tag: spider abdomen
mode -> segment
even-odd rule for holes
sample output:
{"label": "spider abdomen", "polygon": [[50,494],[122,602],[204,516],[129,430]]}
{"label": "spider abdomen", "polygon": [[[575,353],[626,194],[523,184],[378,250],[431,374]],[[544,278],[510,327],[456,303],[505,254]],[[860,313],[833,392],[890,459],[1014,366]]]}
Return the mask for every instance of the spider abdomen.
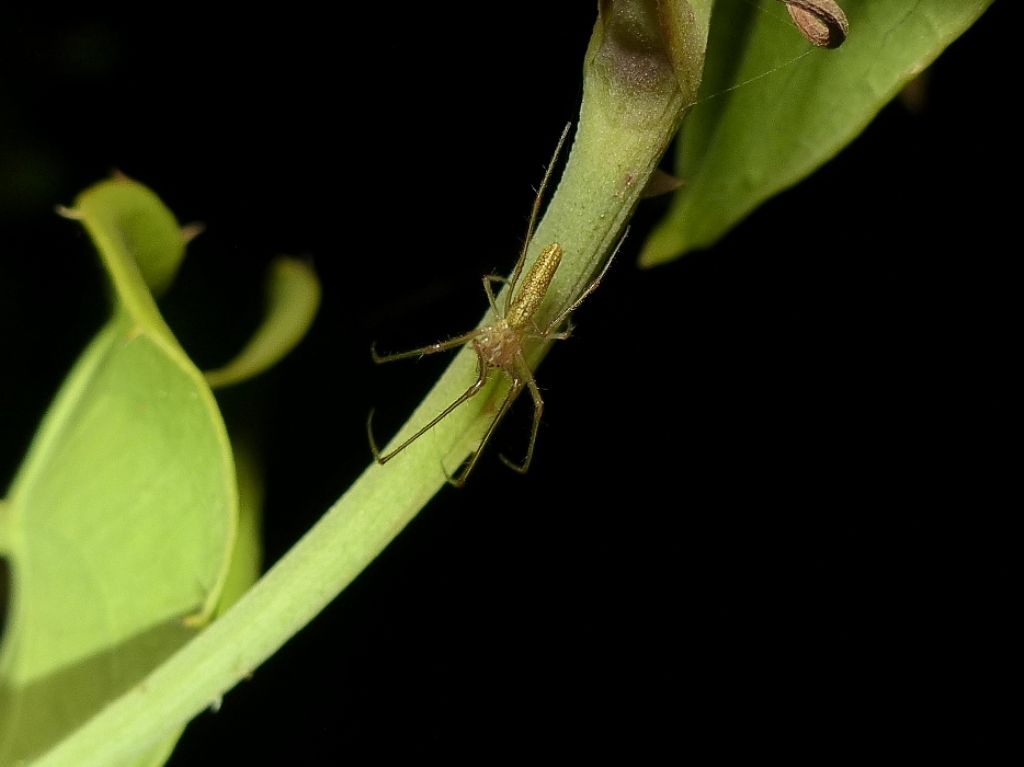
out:
{"label": "spider abdomen", "polygon": [[543,249],[523,281],[519,292],[515,295],[509,308],[505,319],[509,327],[516,330],[524,328],[533,318],[543,301],[549,286],[564,252],[558,243],[552,243]]}

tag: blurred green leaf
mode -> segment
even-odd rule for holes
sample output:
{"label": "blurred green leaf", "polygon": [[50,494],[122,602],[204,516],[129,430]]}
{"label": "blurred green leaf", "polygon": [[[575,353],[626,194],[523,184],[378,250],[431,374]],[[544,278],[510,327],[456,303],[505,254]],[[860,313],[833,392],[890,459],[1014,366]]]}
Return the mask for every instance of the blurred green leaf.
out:
{"label": "blurred green leaf", "polygon": [[116,177],[82,193],[69,215],[82,221],[95,243],[115,288],[114,316],[82,354],[50,409],[11,488],[1,521],[12,575],[12,601],[0,659],[0,764],[38,754],[125,690],[194,635],[216,606],[224,583],[236,525],[235,477],[226,432],[210,391],[161,318],[146,283],[165,290],[184,256],[184,239],[173,216],[150,190],[130,180]]}
{"label": "blurred green leaf", "polygon": [[[187,238],[173,215],[156,195],[146,187],[123,176],[119,175],[95,185],[78,196],[74,209],[64,212],[68,217],[80,220],[89,233],[113,282],[118,300],[132,313],[160,328],[165,328],[152,300],[152,295],[160,295],[170,287],[184,258]],[[137,273],[146,285],[139,284],[135,279]]]}
{"label": "blurred green leaf", "polygon": [[873,0],[845,3],[850,23],[850,36],[842,47],[832,51],[811,49],[793,27],[782,4],[774,3],[767,9],[753,4],[718,0],[713,14],[701,98],[685,121],[678,144],[675,174],[687,183],[676,195],[667,215],[646,241],[640,258],[641,266],[651,266],[672,260],[695,248],[708,247],[767,198],[803,179],[853,140],[885,105],[985,11],[992,0],[922,0],[912,3]]}
{"label": "blurred green leaf", "polygon": [[272,265],[268,276],[265,318],[249,342],[233,360],[223,367],[206,373],[207,382],[214,389],[243,381],[269,369],[295,347],[309,329],[315,317],[320,302],[320,287],[315,272],[307,262],[293,258],[279,257]]}
{"label": "blurred green leaf", "polygon": [[254,451],[247,442],[234,441],[233,445],[238,488],[238,522],[235,544],[217,611],[219,615],[233,604],[258,580],[262,564],[262,510],[264,494],[261,466]]}

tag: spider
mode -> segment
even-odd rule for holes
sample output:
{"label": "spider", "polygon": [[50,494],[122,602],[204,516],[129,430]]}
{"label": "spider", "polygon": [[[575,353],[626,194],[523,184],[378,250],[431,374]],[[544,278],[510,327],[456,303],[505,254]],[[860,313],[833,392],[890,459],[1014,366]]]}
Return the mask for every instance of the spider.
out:
{"label": "spider", "polygon": [[[373,436],[371,410],[367,422],[367,432],[372,453],[378,464],[385,464],[434,427],[461,405],[480,392],[486,383],[491,370],[501,370],[509,377],[510,386],[478,446],[460,473],[447,477],[450,484],[459,487],[463,485],[514,400],[525,388],[530,392],[534,408],[531,431],[525,458],[520,465],[502,455],[498,456],[506,465],[520,473],[526,473],[531,463],[544,405],[541,393],[523,353],[524,342],[531,338],[546,341],[567,339],[572,331],[570,316],[599,285],[607,272],[625,237],[621,239],[600,273],[575,300],[542,329],[536,324],[535,315],[542,304],[563,255],[563,248],[555,241],[544,248],[517,288],[534,231],[543,195],[569,130],[568,124],[562,134],[534,201],[523,246],[509,280],[497,275],[485,275],[482,279],[489,305],[496,319],[492,324],[478,328],[445,341],[398,353],[379,355],[371,345],[372,360],[378,364],[445,351],[470,343],[477,355],[478,367],[477,378],[465,391],[418,431],[387,453],[381,453]],[[500,307],[493,288],[494,283],[507,283],[504,305]]]}

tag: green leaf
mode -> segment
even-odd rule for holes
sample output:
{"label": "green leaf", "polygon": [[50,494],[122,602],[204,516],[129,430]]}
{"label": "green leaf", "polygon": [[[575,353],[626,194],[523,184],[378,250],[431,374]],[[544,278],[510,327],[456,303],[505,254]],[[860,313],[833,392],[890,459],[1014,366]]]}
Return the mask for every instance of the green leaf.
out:
{"label": "green leaf", "polygon": [[248,379],[272,367],[300,341],[311,325],[318,309],[320,298],[320,287],[315,273],[309,264],[299,259],[280,257],[272,265],[268,276],[265,318],[249,342],[233,360],[223,367],[206,373],[207,383],[214,388],[231,385]]}
{"label": "green leaf", "polygon": [[258,579],[262,565],[262,548],[261,527],[264,492],[261,467],[253,450],[248,443],[235,441],[233,445],[238,488],[238,518],[237,533],[230,563],[217,610],[218,615],[236,602]]}
{"label": "green leaf", "polygon": [[146,282],[166,289],[184,254],[184,238],[172,215],[147,188],[119,177],[83,192],[70,215],[81,220],[95,242],[115,290],[114,316],[82,354],[54,401],[11,488],[0,521],[12,575],[11,607],[0,662],[0,764],[37,755],[132,685],[193,636],[215,608],[225,580],[236,524],[236,482],[226,433],[208,386],[174,339],[155,306]]}
{"label": "green leaf", "polygon": [[[89,233],[112,280],[119,300],[135,314],[144,307],[155,310],[151,295],[160,295],[169,288],[184,258],[187,238],[173,215],[153,192],[144,186],[118,174],[113,178],[95,185],[78,196],[74,209],[61,211],[70,218],[80,220]],[[135,280],[136,273],[149,289],[143,291]]]}
{"label": "green leaf", "polygon": [[835,51],[811,49],[791,25],[783,5],[774,3],[767,9],[751,4],[718,0],[712,20],[702,93],[707,101],[694,108],[685,121],[677,150],[676,173],[687,185],[677,193],[667,215],[646,241],[639,263],[647,267],[673,260],[691,249],[710,246],[762,202],[804,178],[850,143],[885,105],[985,11],[992,0],[919,0],[913,3],[874,0],[846,3],[851,32],[845,44]]}

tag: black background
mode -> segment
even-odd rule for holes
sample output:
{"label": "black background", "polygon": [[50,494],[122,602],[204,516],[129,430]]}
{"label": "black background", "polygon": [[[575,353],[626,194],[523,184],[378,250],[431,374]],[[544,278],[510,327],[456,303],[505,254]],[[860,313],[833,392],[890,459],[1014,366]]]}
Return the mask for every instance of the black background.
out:
{"label": "black background", "polygon": [[[228,755],[258,763],[360,760],[362,755],[496,758],[500,754],[718,756],[996,750],[1006,729],[1008,678],[1010,361],[1020,350],[1009,324],[1016,146],[1002,104],[1018,86],[1007,74],[1009,11],[1001,2],[935,64],[923,112],[891,104],[848,150],[807,182],[764,205],[715,247],[650,272],[634,268],[638,245],[665,203],[644,203],[619,264],[577,317],[578,330],[537,372],[547,405],[533,469],[521,478],[487,455],[464,490],[444,489],[399,539],[322,615],[187,731],[171,764],[206,764]],[[562,127],[578,111],[580,68],[595,9],[581,2],[518,4],[514,14],[469,20],[456,7],[281,9],[220,20],[165,8],[162,16],[69,16],[12,22],[0,34],[0,100],[4,111],[0,157],[0,434],[0,478],[9,479],[62,375],[105,317],[104,278],[81,231],[51,211],[115,167],[153,187],[182,220],[207,224],[163,308],[174,330],[201,367],[214,367],[235,352],[259,317],[264,267],[279,251],[309,257],[324,283],[324,305],[309,339],[276,370],[221,397],[228,424],[256,436],[265,456],[267,562],[280,557],[367,465],[364,415],[376,405],[383,430],[396,427],[443,368],[443,359],[374,368],[367,353],[372,340],[400,349],[472,328],[484,308],[478,275],[513,263],[535,186]],[[496,439],[513,453],[526,439],[530,413],[515,410]]]}

